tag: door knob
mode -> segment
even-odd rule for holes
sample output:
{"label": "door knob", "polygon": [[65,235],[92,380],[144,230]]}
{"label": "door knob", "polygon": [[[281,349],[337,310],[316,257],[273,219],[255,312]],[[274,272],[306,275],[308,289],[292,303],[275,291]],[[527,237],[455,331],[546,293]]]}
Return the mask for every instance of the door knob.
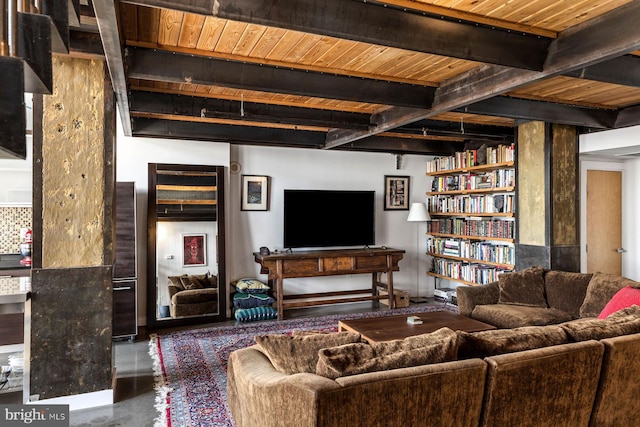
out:
{"label": "door knob", "polygon": [[622,248],[617,248],[614,250],[618,253],[622,253],[626,252],[626,250]]}

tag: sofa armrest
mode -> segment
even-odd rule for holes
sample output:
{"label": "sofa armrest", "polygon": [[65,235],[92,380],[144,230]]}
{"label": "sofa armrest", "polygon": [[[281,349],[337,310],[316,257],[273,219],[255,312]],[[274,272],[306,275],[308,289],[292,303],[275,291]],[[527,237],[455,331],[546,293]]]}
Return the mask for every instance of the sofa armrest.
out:
{"label": "sofa armrest", "polygon": [[176,286],[171,284],[168,285],[168,290],[170,298],[177,293],[182,290]]}
{"label": "sofa armrest", "polygon": [[472,312],[476,305],[497,304],[499,297],[499,287],[497,281],[487,285],[479,286],[460,286],[456,289],[459,314],[470,317]]}
{"label": "sofa armrest", "polygon": [[227,400],[236,425],[240,427],[253,426],[267,427],[272,426],[293,427],[314,425],[318,417],[317,395],[321,393],[342,388],[335,381],[313,374],[304,373],[289,375],[278,372],[267,357],[255,346],[233,351],[228,359],[227,378]]}

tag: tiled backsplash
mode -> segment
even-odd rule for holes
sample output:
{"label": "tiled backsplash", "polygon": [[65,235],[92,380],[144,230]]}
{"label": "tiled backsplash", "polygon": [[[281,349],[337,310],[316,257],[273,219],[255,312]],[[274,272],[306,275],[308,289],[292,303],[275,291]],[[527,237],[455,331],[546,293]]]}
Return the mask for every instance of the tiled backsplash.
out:
{"label": "tiled backsplash", "polygon": [[0,254],[5,253],[19,253],[19,244],[21,243],[20,234],[20,228],[32,228],[32,207],[0,207]]}

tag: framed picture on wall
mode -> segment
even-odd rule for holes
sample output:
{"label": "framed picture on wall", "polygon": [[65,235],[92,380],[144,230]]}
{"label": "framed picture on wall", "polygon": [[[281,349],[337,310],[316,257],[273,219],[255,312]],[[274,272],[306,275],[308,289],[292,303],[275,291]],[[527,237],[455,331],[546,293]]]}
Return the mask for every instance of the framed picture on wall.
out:
{"label": "framed picture on wall", "polygon": [[384,210],[409,210],[409,194],[410,176],[390,176],[386,175],[385,178],[384,206]]}
{"label": "framed picture on wall", "polygon": [[269,209],[268,192],[268,182],[269,180],[267,176],[249,175],[242,175],[241,194],[241,211],[266,211]]}
{"label": "framed picture on wall", "polygon": [[183,234],[181,235],[183,251],[182,262],[182,267],[188,267],[203,266],[207,265],[206,246],[206,233],[199,233],[197,234]]}

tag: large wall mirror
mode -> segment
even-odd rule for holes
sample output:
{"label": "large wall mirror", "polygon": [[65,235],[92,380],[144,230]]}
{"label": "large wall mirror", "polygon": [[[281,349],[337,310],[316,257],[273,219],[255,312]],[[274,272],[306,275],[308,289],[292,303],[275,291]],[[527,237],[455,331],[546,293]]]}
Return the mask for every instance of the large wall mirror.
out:
{"label": "large wall mirror", "polygon": [[198,165],[157,164],[152,162],[149,166],[147,276],[148,286],[147,323],[150,328],[160,328],[225,320],[226,314],[224,212],[224,167]]}

